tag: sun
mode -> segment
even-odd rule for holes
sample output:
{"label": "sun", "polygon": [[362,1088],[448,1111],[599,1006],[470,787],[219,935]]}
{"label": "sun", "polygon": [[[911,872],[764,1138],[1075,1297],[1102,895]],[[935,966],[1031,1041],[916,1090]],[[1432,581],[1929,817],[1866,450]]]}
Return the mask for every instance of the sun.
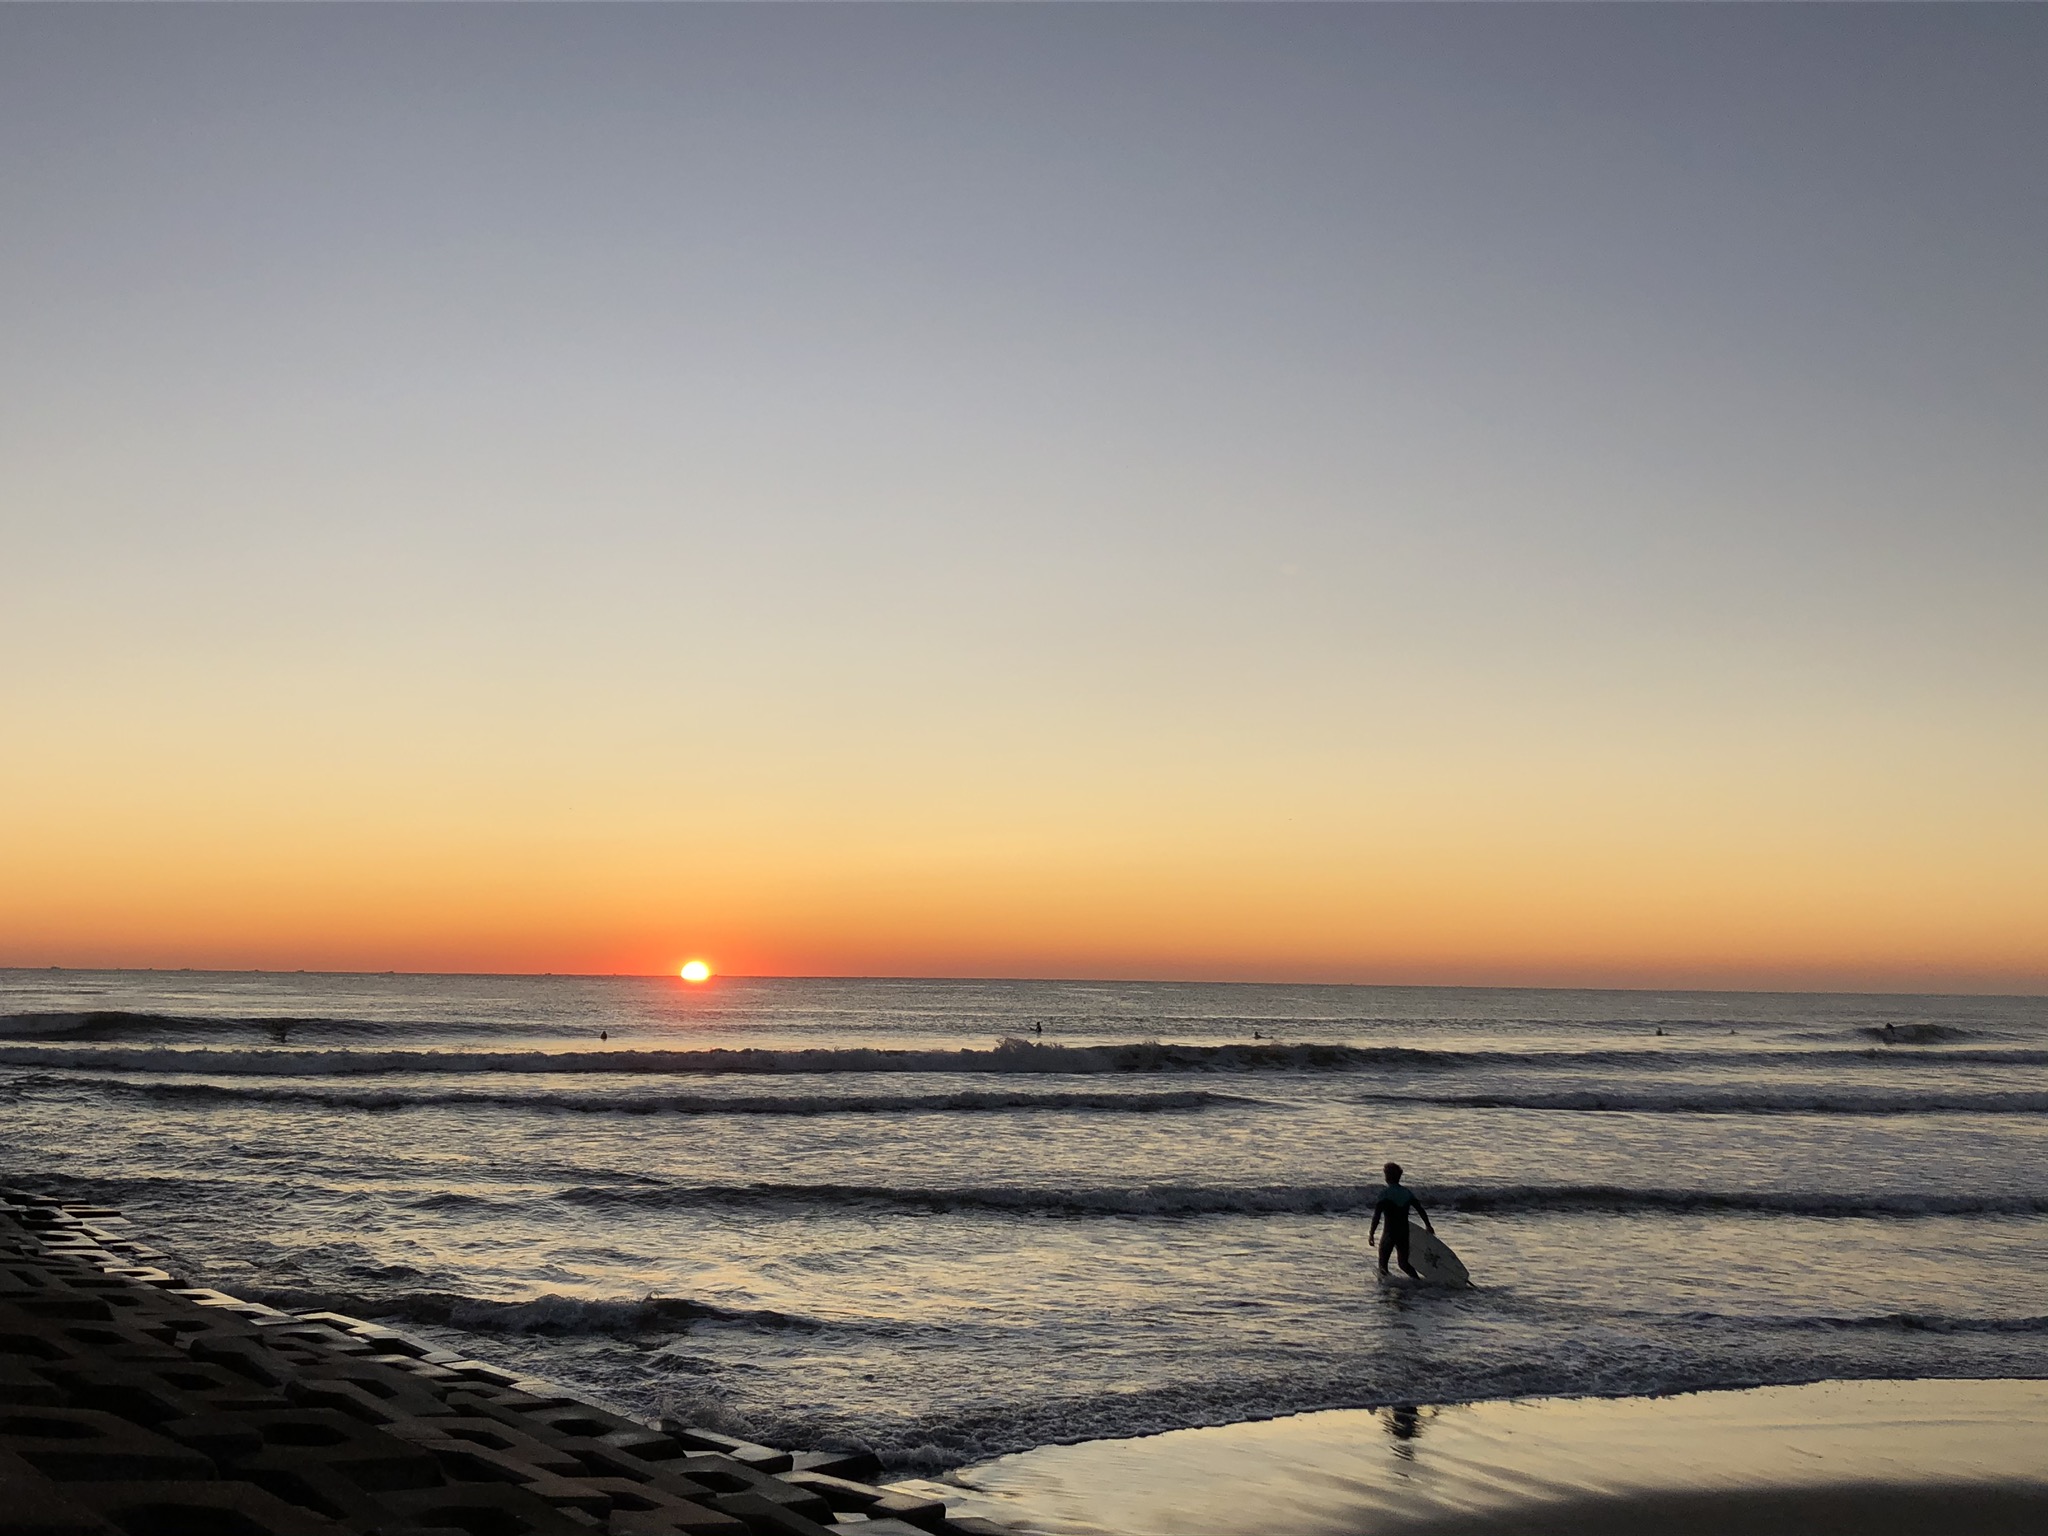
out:
{"label": "sun", "polygon": [[710,966],[702,960],[692,959],[682,965],[679,972],[680,977],[687,982],[700,983],[709,979],[712,973]]}

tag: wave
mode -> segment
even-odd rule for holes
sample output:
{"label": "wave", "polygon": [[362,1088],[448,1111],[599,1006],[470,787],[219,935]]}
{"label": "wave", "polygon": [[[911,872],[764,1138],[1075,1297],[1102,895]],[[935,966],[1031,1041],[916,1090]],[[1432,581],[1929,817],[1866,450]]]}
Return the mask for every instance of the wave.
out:
{"label": "wave", "polygon": [[1928,1022],[1911,1022],[1903,1024],[1891,1023],[1857,1028],[1856,1034],[1882,1043],[1921,1044],[1935,1044],[1978,1037],[1977,1032],[1954,1026]]}
{"label": "wave", "polygon": [[1096,1046],[1061,1046],[1006,1039],[991,1048],[884,1049],[867,1047],[774,1049],[756,1048],[477,1051],[415,1050],[236,1050],[168,1048],[136,1052],[107,1048],[85,1051],[38,1045],[0,1045],[0,1064],[80,1070],[204,1073],[218,1075],[372,1075],[398,1073],[585,1073],[703,1075],[774,1075],[848,1073],[1006,1073],[1084,1075],[1185,1071],[1221,1072],[1351,1070],[1373,1066],[1426,1066],[1459,1062],[1462,1054],[1417,1048],[1300,1044],[1194,1046],[1143,1042]]}
{"label": "wave", "polygon": [[102,1009],[66,1011],[35,1011],[0,1014],[0,1040],[105,1040],[148,1039],[156,1037],[263,1034],[283,1044],[295,1034],[347,1040],[383,1037],[400,1033],[513,1033],[517,1028],[502,1023],[464,1020],[386,1021],[343,1016],[307,1015],[192,1015],[133,1010]]}
{"label": "wave", "polygon": [[[707,1207],[764,1207],[886,1210],[915,1213],[983,1212],[1035,1216],[1158,1217],[1366,1214],[1373,1210],[1383,1186],[1378,1183],[1258,1186],[1109,1186],[1076,1189],[999,1186],[918,1187],[840,1184],[681,1185],[649,1181],[618,1185],[572,1185],[554,1192],[553,1200],[586,1208],[647,1210]],[[1966,1195],[1633,1189],[1615,1186],[1455,1186],[1430,1190],[1426,1203],[1430,1211],[1478,1214],[1677,1214],[1754,1213],[1830,1218],[1884,1218],[2048,1214],[2048,1194]]]}
{"label": "wave", "polygon": [[1088,1091],[1058,1092],[959,1091],[950,1093],[726,1095],[644,1092],[623,1094],[534,1091],[367,1089],[123,1080],[38,1075],[16,1080],[15,1090],[76,1089],[164,1103],[296,1105],[329,1110],[393,1111],[445,1107],[487,1107],[549,1112],[638,1115],[757,1115],[812,1116],[840,1114],[1083,1111],[1119,1113],[1172,1113],[1258,1101],[1208,1090],[1145,1092]]}
{"label": "wave", "polygon": [[405,1074],[787,1075],[857,1073],[984,1073],[1078,1075],[1205,1073],[1425,1071],[1486,1067],[1662,1066],[1698,1064],[1895,1061],[1919,1064],[2048,1065],[2048,1051],[2023,1049],[1905,1052],[1893,1047],[1818,1051],[1682,1052],[1661,1049],[1524,1052],[1308,1043],[1173,1044],[1150,1041],[1074,1047],[1008,1038],[989,1048],[741,1048],[566,1050],[320,1049],[316,1048],[78,1047],[49,1044],[0,1044],[0,1065],[67,1070],[250,1076],[363,1076]]}
{"label": "wave", "polygon": [[1997,1318],[1957,1316],[1935,1313],[1895,1312],[1864,1316],[1804,1316],[1757,1318],[1711,1313],[1690,1314],[1683,1320],[1689,1323],[1711,1323],[1789,1332],[1852,1333],[1921,1333],[2011,1335],[2048,1334],[2048,1316]]}
{"label": "wave", "polygon": [[729,1308],[693,1299],[649,1295],[638,1299],[581,1298],[551,1293],[521,1301],[500,1301],[441,1291],[370,1293],[333,1290],[245,1289],[248,1298],[289,1311],[331,1311],[370,1320],[438,1324],[475,1332],[545,1336],[631,1336],[684,1332],[701,1323],[737,1324],[772,1331],[814,1332],[828,1325],[820,1319],[768,1309]]}
{"label": "wave", "polygon": [[1928,1093],[1866,1093],[1789,1088],[1776,1091],[1700,1091],[1659,1093],[1636,1090],[1474,1094],[1407,1093],[1364,1096],[1362,1102],[1430,1105],[1455,1108],[1665,1114],[1801,1114],[1878,1116],[1963,1113],[2048,1114],[2048,1092]]}
{"label": "wave", "polygon": [[[686,1334],[706,1325],[774,1333],[818,1333],[829,1329],[884,1336],[930,1332],[929,1328],[883,1319],[831,1320],[773,1309],[733,1307],[683,1297],[589,1298],[550,1293],[523,1300],[498,1300],[439,1290],[373,1292],[333,1289],[243,1288],[249,1299],[285,1310],[332,1312],[391,1324],[430,1324],[478,1334],[543,1338],[640,1340]],[[1699,1311],[1673,1320],[1684,1326],[1786,1334],[1907,1334],[2033,1336],[2048,1334],[2048,1316],[1981,1317],[1905,1312],[1858,1316],[1752,1316]]]}

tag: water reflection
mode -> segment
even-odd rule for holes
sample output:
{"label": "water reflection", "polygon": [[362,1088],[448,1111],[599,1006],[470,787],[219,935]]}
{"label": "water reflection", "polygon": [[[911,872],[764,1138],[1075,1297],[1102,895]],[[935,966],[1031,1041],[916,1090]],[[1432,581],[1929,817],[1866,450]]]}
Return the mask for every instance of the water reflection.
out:
{"label": "water reflection", "polygon": [[1410,1443],[1420,1437],[1426,1424],[1440,1411],[1436,1408],[1420,1409],[1411,1405],[1394,1405],[1377,1410],[1383,1428],[1395,1443],[1390,1448],[1395,1456],[1405,1460],[1414,1460],[1414,1450]]}

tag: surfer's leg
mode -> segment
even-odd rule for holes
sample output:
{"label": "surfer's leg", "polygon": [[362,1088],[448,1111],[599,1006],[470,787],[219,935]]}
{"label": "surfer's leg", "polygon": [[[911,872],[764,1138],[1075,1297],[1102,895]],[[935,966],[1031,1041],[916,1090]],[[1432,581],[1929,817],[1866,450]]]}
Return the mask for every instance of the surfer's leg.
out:
{"label": "surfer's leg", "polygon": [[1383,1230],[1378,1251],[1378,1268],[1381,1275],[1388,1273],[1389,1260],[1394,1249],[1396,1240],[1393,1228],[1389,1226]]}
{"label": "surfer's leg", "polygon": [[1401,1228],[1395,1245],[1400,1266],[1404,1273],[1413,1278],[1421,1278],[1410,1260],[1410,1229],[1404,1224]]}

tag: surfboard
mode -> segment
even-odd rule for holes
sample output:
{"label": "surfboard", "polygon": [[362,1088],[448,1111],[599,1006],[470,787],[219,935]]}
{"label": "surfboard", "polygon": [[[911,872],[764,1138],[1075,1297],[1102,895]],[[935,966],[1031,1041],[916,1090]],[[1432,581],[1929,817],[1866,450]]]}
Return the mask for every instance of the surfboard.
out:
{"label": "surfboard", "polygon": [[1419,1230],[1412,1233],[1410,1245],[1410,1261],[1426,1282],[1467,1288],[1471,1282],[1466,1267],[1451,1248],[1434,1234],[1426,1230]]}
{"label": "surfboard", "polygon": [[1435,1285],[1453,1288],[1470,1288],[1471,1282],[1466,1267],[1442,1239],[1417,1226],[1411,1232],[1408,1258],[1418,1274],[1413,1279],[1398,1270],[1398,1261],[1392,1272],[1381,1277],[1383,1283],[1399,1285]]}

